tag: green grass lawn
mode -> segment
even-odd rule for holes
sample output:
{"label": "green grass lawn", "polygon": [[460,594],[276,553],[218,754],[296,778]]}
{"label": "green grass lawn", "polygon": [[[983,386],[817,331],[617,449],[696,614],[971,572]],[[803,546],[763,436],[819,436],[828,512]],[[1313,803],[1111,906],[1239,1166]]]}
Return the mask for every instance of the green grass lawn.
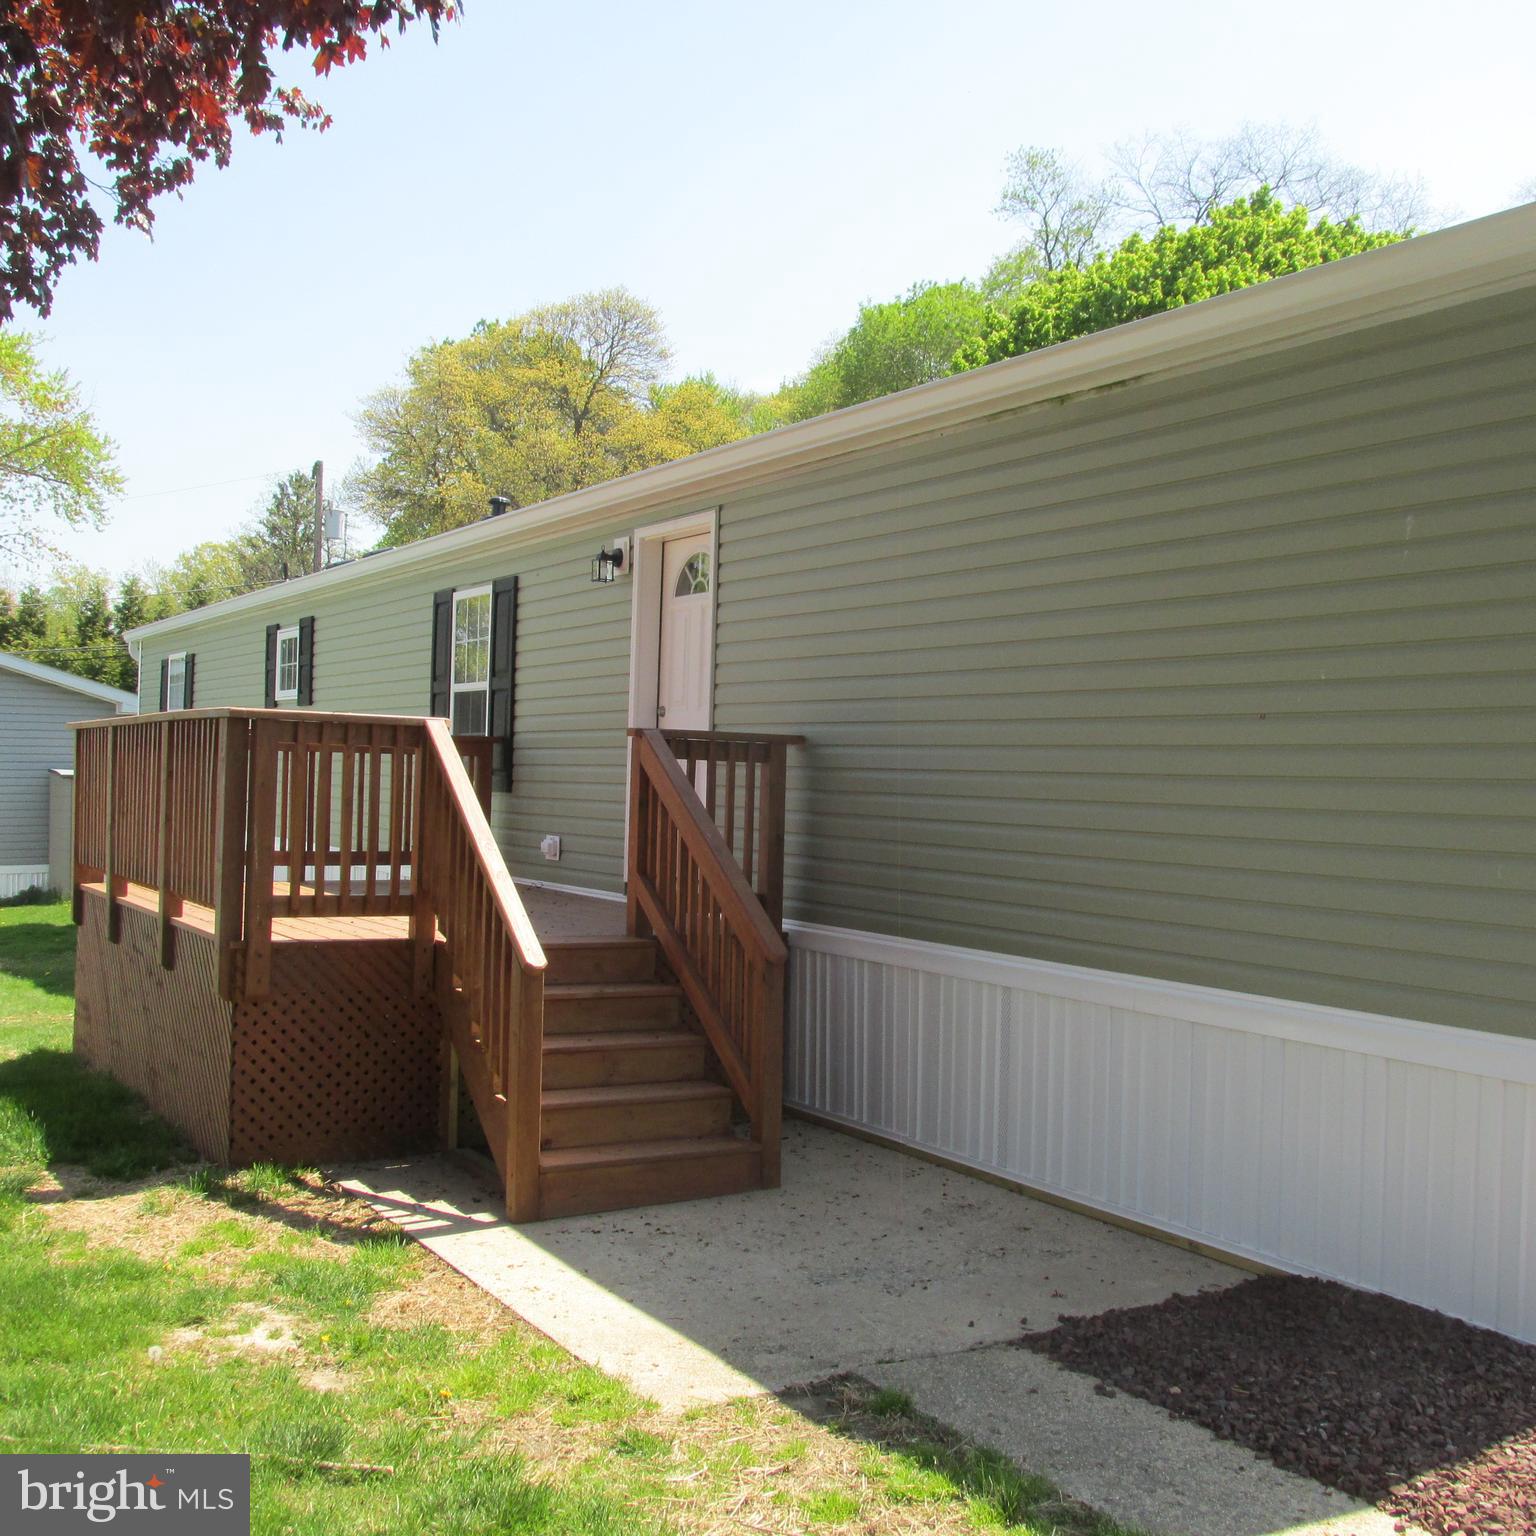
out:
{"label": "green grass lawn", "polygon": [[573,1359],[313,1173],[264,1167],[237,1173],[195,1164],[180,1139],[116,1083],[83,1069],[70,1052],[74,937],[67,905],[0,909],[0,1449],[38,1451],[249,1451],[256,1533],[323,1536],[411,1533],[702,1533],[745,1525],[760,1530],[889,1533],[1011,1530],[1043,1536],[1113,1536],[1117,1528],[1060,1499],[1051,1487],[916,1415],[904,1397],[851,1381],[826,1384],[800,1397],[752,1399],[669,1418],[614,1379]]}

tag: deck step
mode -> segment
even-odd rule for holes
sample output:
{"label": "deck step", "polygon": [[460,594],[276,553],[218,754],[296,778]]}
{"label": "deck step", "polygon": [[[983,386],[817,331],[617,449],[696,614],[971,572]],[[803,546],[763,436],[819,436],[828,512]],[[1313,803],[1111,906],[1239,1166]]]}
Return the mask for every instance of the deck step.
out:
{"label": "deck step", "polygon": [[542,1144],[547,1150],[616,1143],[721,1136],[728,1130],[732,1100],[731,1091],[722,1085],[705,1081],[666,1082],[551,1089],[542,1094]]}
{"label": "deck step", "polygon": [[615,1143],[547,1151],[540,1158],[540,1215],[547,1218],[618,1209],[736,1193],[762,1186],[761,1146],[757,1143],[729,1135]]}
{"label": "deck step", "polygon": [[649,981],[656,978],[657,944],[652,938],[609,937],[589,938],[551,940],[544,945],[548,966],[545,977],[546,988],[554,985]]}
{"label": "deck step", "polygon": [[544,1041],[543,1089],[642,1083],[669,1083],[703,1078],[707,1049],[702,1037],[685,1030],[611,1030],[573,1033],[547,1033]]}
{"label": "deck step", "polygon": [[573,984],[546,984],[544,995],[546,1035],[591,1031],[650,1030],[676,1029],[681,1017],[682,991],[678,985],[653,980]]}

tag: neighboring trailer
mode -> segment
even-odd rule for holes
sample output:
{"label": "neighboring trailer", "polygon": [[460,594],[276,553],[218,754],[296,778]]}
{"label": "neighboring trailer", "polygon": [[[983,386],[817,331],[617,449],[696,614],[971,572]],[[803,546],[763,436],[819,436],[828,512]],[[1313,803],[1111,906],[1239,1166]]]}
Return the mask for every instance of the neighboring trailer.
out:
{"label": "neighboring trailer", "polygon": [[[1250,1258],[1336,1275],[1536,1338],[1536,299],[1536,214],[1527,208],[969,375],[429,541],[139,631],[146,680],[174,653],[195,666],[196,704],[259,705],[271,696],[273,634],[307,629],[308,698],[320,709],[424,713],[441,663],[443,597],[514,577],[510,780],[493,817],[514,874],[615,894],[623,881],[625,727],[657,723],[655,611],[666,542],[697,538],[710,552],[707,679],[714,728],[804,734],[789,773],[786,902],[793,952],[786,1099],[804,1111]],[[591,556],[621,536],[632,539],[634,576],[594,586]]]}
{"label": "neighboring trailer", "polygon": [[47,888],[51,882],[49,771],[73,767],[74,738],[68,724],[81,719],[135,711],[136,695],[0,651],[0,719],[3,723],[4,745],[0,752],[0,898],[14,896],[30,888]]}

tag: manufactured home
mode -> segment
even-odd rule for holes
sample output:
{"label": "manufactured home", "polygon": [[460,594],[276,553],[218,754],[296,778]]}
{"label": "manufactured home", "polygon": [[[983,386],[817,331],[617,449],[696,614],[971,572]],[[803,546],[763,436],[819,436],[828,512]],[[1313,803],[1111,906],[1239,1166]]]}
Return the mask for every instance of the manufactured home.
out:
{"label": "manufactured home", "polygon": [[[452,1136],[473,1102],[521,1217],[773,1184],[779,1106],[1248,1260],[1338,1277],[1536,1339],[1536,207],[1527,207],[1267,283],[734,444],[146,626],[132,635],[155,716],[80,733],[81,1047],[173,1107],[225,1156],[330,1147],[328,1127],[364,1127],[371,1146]],[[198,1090],[147,1081],[132,1061],[159,1029],[201,1064]],[[112,975],[157,966],[164,1021],[114,1013]]]}
{"label": "manufactured home", "polygon": [[5,746],[0,755],[0,898],[12,897],[29,890],[46,890],[70,882],[66,859],[53,869],[50,861],[53,844],[68,848],[68,797],[52,787],[56,778],[69,772],[75,759],[71,723],[94,714],[135,712],[138,700],[132,693],[37,662],[30,657],[0,651],[0,718],[3,722]]}

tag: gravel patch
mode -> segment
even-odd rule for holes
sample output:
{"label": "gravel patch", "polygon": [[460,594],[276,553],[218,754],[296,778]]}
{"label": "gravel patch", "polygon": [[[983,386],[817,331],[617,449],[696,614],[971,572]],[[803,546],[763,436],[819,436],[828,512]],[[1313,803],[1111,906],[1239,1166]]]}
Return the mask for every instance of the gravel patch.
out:
{"label": "gravel patch", "polygon": [[1224,1290],[1176,1296],[1154,1305],[1062,1319],[1054,1330],[1026,1335],[1019,1345],[1098,1378],[1105,1393],[1118,1389],[1159,1405],[1296,1472],[1360,1498],[1439,1536],[1509,1536],[1536,1531],[1536,1347],[1400,1301],[1320,1280],[1267,1275]]}

